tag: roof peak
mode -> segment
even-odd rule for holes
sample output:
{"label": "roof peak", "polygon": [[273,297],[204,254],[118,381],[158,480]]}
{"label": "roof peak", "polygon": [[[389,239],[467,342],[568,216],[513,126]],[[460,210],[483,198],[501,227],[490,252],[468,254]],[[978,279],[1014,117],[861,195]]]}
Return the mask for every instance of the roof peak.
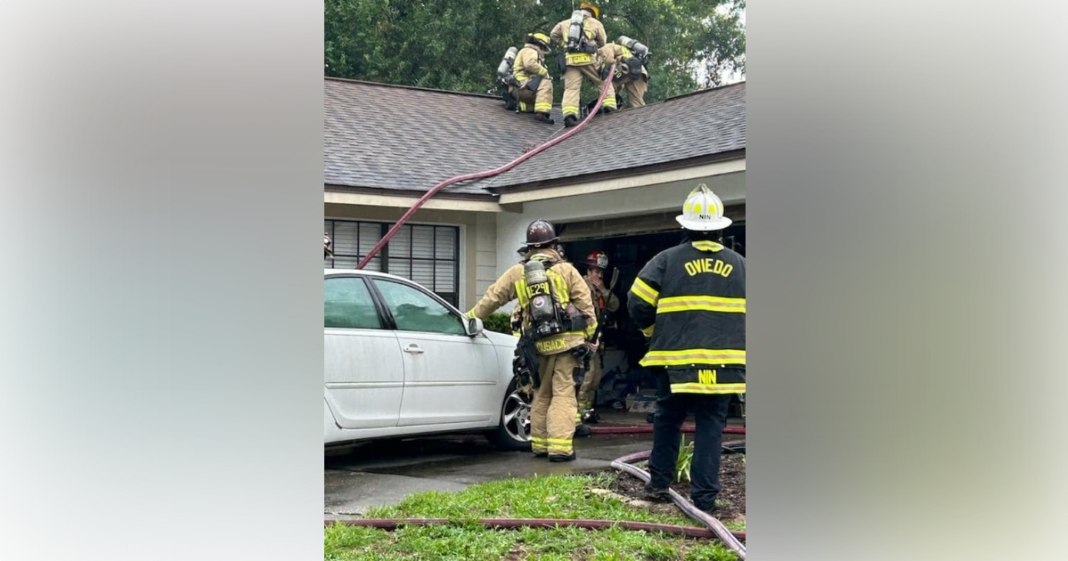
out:
{"label": "roof peak", "polygon": [[499,96],[484,94],[446,90],[405,85],[344,78],[325,76],[326,81],[355,84],[388,88],[399,89],[456,95],[472,97],[499,100]]}
{"label": "roof peak", "polygon": [[662,100],[664,102],[686,97],[723,90],[725,89],[743,86],[747,83],[744,79],[733,83],[709,88],[701,89],[669,97]]}

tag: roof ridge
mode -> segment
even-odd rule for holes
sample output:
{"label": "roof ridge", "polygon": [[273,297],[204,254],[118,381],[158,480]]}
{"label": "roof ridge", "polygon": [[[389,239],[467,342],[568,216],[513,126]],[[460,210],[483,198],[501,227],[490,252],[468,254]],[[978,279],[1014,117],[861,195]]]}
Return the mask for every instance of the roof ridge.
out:
{"label": "roof ridge", "polygon": [[324,76],[324,80],[345,83],[359,84],[396,89],[401,89],[464,96],[500,100],[499,96],[484,94],[437,89],[414,86],[369,81],[328,76]]}
{"label": "roof ridge", "polygon": [[746,80],[740,80],[742,81],[709,88],[701,89],[669,97],[662,100],[661,103],[686,97],[718,91],[730,88],[743,86],[746,84]]}

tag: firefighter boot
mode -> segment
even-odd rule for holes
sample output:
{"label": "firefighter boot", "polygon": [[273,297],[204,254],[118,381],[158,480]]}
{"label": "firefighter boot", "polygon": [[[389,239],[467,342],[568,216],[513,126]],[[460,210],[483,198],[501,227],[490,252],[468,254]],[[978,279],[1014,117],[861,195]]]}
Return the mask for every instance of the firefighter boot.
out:
{"label": "firefighter boot", "polygon": [[644,497],[649,500],[656,502],[667,502],[671,501],[670,493],[668,488],[656,488],[647,483],[643,488]]}
{"label": "firefighter boot", "polygon": [[551,118],[549,114],[540,112],[536,112],[533,118],[537,121],[549,124],[555,124],[555,120]]}
{"label": "firefighter boot", "polygon": [[559,462],[568,462],[576,460],[577,456],[574,450],[572,450],[569,455],[561,455],[549,454],[549,461],[554,463]]}
{"label": "firefighter boot", "polygon": [[569,115],[565,117],[564,122],[565,127],[569,127],[568,128],[576,126],[578,123],[578,118],[573,115]]}
{"label": "firefighter boot", "polygon": [[587,437],[591,435],[591,428],[586,424],[581,424],[576,426],[575,431],[574,437],[578,438],[583,437],[581,438]]}

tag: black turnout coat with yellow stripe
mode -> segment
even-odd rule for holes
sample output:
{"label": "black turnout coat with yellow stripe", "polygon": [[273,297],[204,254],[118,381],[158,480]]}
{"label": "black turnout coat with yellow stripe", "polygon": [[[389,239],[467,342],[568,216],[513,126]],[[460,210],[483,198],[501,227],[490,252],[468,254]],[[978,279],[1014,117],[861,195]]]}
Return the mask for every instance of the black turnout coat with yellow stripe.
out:
{"label": "black turnout coat with yellow stripe", "polygon": [[670,380],[672,393],[724,394],[745,392],[746,341],[745,336],[745,259],[739,254],[712,241],[693,241],[661,252],[642,269],[628,295],[628,312],[647,337],[651,337],[649,351],[641,361],[642,366],[664,368]]}

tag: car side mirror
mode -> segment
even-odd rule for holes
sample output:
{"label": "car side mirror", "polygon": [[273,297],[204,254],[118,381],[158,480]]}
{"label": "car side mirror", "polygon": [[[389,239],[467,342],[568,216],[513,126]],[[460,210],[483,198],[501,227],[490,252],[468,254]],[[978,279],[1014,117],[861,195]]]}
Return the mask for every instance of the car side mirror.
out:
{"label": "car side mirror", "polygon": [[473,337],[483,333],[484,325],[482,320],[478,318],[466,318],[466,329],[467,335]]}

